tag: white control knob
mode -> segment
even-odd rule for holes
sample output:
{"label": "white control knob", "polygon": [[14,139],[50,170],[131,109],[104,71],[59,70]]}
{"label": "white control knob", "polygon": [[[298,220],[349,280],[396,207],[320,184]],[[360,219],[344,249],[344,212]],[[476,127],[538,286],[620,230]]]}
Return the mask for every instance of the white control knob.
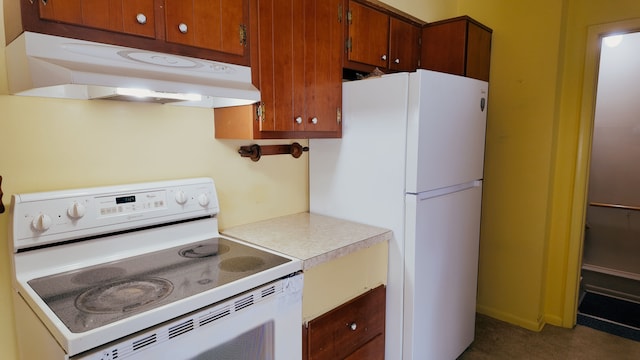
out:
{"label": "white control knob", "polygon": [[36,216],[32,222],[32,226],[34,230],[41,232],[43,232],[49,229],[51,225],[52,221],[50,217],[48,215],[44,214],[39,214],[41,215]]}
{"label": "white control knob", "polygon": [[82,218],[85,214],[86,209],[84,205],[78,202],[74,202],[67,210],[67,213],[69,217],[73,219],[77,219]]}
{"label": "white control knob", "polygon": [[209,199],[208,195],[203,193],[198,196],[198,200],[199,204],[203,207],[206,207],[209,203]]}
{"label": "white control knob", "polygon": [[180,190],[181,191],[177,191],[175,197],[176,202],[181,205],[185,204],[187,202],[188,198],[184,191]]}
{"label": "white control knob", "polygon": [[136,16],[136,21],[140,24],[146,24],[147,20],[147,18],[144,14],[140,13],[139,12]]}

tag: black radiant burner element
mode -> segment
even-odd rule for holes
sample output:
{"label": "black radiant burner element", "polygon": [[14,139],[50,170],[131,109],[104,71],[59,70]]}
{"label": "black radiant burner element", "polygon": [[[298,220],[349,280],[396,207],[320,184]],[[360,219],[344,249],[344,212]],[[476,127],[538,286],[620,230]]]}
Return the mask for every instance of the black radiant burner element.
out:
{"label": "black radiant burner element", "polygon": [[229,246],[224,245],[220,244],[201,244],[192,247],[181,249],[179,255],[188,258],[202,258],[220,255],[225,253],[230,250]]}
{"label": "black radiant burner element", "polygon": [[220,262],[219,267],[221,270],[231,272],[244,272],[256,270],[265,265],[265,261],[261,258],[253,256],[241,256],[239,257],[229,258]]}
{"label": "black radiant burner element", "polygon": [[137,309],[149,304],[163,299],[169,295],[173,290],[173,285],[170,281],[160,278],[150,278],[146,279],[128,279],[122,280],[101,286],[92,288],[79,295],[74,302],[77,309],[87,313],[105,314],[126,312]]}

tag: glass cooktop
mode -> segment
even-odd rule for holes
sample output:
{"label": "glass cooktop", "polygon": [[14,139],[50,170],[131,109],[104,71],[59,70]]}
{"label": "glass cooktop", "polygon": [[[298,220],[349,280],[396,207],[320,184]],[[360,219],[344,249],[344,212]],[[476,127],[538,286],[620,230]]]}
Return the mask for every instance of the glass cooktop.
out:
{"label": "glass cooktop", "polygon": [[49,307],[72,332],[78,333],[90,330],[160,306],[174,302],[242,279],[249,276],[291,261],[286,258],[230,240],[219,237],[182,246],[123,259],[85,268],[31,280],[27,282]]}

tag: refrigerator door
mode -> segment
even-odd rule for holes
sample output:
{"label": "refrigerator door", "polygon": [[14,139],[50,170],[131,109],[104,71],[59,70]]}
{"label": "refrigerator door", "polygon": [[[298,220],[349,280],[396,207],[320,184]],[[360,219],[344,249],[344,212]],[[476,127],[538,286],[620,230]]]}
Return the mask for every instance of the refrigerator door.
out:
{"label": "refrigerator door", "polygon": [[406,196],[406,214],[404,322],[404,336],[403,359],[455,359],[470,345],[474,338],[480,222],[482,181],[474,181],[450,189]]}
{"label": "refrigerator door", "polygon": [[424,70],[419,70],[410,74],[409,86],[407,143],[407,180],[406,185],[408,193],[418,193],[483,178],[483,171],[488,83],[479,80],[448,74]]}

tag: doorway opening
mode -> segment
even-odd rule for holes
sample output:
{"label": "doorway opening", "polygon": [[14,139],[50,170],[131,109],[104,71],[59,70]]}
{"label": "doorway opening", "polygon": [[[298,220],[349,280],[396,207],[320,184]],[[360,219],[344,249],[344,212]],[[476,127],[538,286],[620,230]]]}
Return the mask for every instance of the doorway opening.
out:
{"label": "doorway opening", "polygon": [[602,36],[599,61],[593,124],[586,216],[582,257],[580,289],[577,323],[640,341],[640,186],[640,169],[637,165],[640,161],[640,120],[637,116],[640,111],[640,104],[634,90],[640,80],[640,32],[626,31]]}

